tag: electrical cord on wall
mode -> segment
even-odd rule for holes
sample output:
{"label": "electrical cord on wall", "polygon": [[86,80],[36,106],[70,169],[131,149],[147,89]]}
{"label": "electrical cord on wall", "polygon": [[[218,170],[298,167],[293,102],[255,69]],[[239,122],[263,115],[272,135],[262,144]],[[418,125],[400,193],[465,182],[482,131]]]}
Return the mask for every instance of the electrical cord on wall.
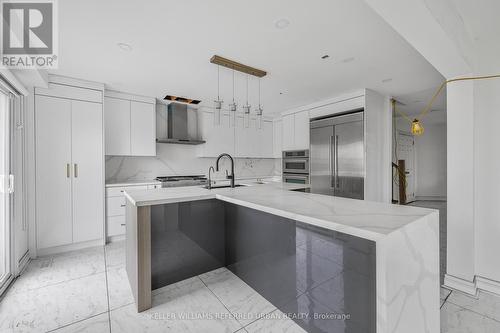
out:
{"label": "electrical cord on wall", "polygon": [[[493,75],[465,77],[450,79],[443,82],[438,88],[428,103],[424,108],[419,114],[417,119],[421,119],[427,115],[431,109],[431,108],[435,101],[442,91],[447,84],[450,83],[459,81],[480,80],[498,78],[500,78],[500,74]],[[395,102],[393,99],[393,110],[398,113],[406,119],[413,123],[413,120],[407,115],[402,111],[395,108]]]}

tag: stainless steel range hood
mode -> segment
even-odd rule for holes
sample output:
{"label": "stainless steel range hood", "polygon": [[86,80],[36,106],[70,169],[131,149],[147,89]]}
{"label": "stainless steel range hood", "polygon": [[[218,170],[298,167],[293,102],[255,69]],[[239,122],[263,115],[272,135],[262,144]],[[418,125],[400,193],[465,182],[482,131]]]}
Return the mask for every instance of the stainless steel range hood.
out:
{"label": "stainless steel range hood", "polygon": [[205,141],[190,137],[188,129],[188,111],[188,105],[180,103],[173,102],[168,105],[167,110],[167,138],[161,138],[157,139],[157,143],[178,144],[182,144],[195,145],[205,143]]}

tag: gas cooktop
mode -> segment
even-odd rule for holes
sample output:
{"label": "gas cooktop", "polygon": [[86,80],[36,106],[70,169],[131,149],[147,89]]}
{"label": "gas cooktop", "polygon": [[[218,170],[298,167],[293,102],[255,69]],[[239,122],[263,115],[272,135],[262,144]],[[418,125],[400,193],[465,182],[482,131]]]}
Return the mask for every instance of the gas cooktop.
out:
{"label": "gas cooktop", "polygon": [[185,176],[164,176],[156,177],[156,180],[161,182],[163,187],[167,187],[188,186],[205,185],[207,182],[207,178],[202,175],[189,175]]}

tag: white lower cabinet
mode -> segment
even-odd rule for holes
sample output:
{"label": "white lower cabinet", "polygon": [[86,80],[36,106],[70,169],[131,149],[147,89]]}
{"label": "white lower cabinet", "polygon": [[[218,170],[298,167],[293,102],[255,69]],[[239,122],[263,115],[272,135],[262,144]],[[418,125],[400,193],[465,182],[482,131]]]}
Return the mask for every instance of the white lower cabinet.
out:
{"label": "white lower cabinet", "polygon": [[103,147],[103,116],[101,103],[67,99],[54,96],[35,95],[36,151],[36,232],[38,249],[43,249],[87,241],[102,239],[104,222],[103,191],[104,158]]}
{"label": "white lower cabinet", "polygon": [[161,188],[161,184],[156,182],[151,184],[139,185],[133,185],[117,187],[106,187],[106,236],[108,240],[113,237],[125,236],[125,223],[126,203],[126,199],[124,195],[124,191],[129,191]]}

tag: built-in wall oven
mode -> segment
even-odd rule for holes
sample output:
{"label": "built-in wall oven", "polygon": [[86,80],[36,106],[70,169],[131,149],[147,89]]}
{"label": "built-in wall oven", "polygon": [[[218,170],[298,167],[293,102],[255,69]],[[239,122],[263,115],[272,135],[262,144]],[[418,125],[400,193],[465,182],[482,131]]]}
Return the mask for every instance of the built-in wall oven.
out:
{"label": "built-in wall oven", "polygon": [[299,174],[287,173],[283,173],[283,182],[287,183],[300,184],[309,184],[309,175],[307,174]]}
{"label": "built-in wall oven", "polygon": [[289,183],[302,184],[309,184],[309,150],[295,150],[293,151],[284,151],[282,154],[282,162],[283,182]]}

